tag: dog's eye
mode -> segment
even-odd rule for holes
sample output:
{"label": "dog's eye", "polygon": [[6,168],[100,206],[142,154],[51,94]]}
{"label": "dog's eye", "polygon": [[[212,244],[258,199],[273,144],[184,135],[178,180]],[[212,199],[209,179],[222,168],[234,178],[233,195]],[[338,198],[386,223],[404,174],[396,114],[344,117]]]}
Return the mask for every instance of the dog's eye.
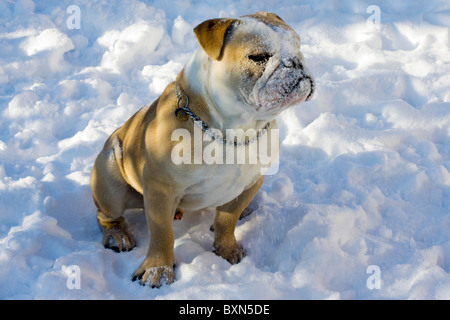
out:
{"label": "dog's eye", "polygon": [[272,55],[268,53],[264,53],[260,54],[252,54],[248,55],[248,58],[253,61],[257,63],[265,63],[270,59]]}

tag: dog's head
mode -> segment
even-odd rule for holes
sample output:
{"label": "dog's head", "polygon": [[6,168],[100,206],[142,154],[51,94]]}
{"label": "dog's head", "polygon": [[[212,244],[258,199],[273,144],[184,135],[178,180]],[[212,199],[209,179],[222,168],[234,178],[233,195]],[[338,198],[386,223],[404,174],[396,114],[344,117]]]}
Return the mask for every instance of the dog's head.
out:
{"label": "dog's head", "polygon": [[314,91],[315,83],[310,71],[306,68],[304,58],[300,50],[300,38],[297,33],[275,14],[264,12],[259,12],[255,14],[235,19],[224,18],[205,21],[195,28],[194,32],[202,48],[211,61],[211,72],[218,88],[222,88],[225,93],[232,95],[235,102],[241,102],[251,112],[263,115],[275,115],[288,107],[310,99]]}

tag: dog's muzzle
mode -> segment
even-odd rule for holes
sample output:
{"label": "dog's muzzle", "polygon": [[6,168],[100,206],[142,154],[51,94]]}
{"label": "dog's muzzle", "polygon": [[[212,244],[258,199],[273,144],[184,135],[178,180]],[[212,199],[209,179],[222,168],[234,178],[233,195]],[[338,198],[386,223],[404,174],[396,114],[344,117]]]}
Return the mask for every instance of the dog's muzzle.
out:
{"label": "dog's muzzle", "polygon": [[265,112],[270,112],[279,110],[311,99],[315,90],[315,82],[310,72],[299,58],[295,56],[287,59],[283,59],[279,65],[275,69],[263,86],[259,88],[254,96],[256,97],[255,101],[258,107],[258,111]]}
{"label": "dog's muzzle", "polygon": [[291,68],[296,69],[300,71],[300,74],[298,78],[295,82],[291,87],[291,92],[297,88],[299,84],[303,81],[309,81],[310,85],[310,91],[305,100],[307,101],[311,99],[315,90],[315,82],[310,72],[304,65],[302,61],[298,56],[295,56],[282,60],[282,65],[286,68]]}

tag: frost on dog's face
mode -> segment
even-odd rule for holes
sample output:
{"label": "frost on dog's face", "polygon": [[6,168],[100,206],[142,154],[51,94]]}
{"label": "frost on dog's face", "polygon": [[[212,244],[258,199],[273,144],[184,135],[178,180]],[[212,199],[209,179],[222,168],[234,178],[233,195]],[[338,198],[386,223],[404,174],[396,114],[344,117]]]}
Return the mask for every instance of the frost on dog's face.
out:
{"label": "frost on dog's face", "polygon": [[289,27],[285,24],[271,25],[251,17],[245,17],[234,23],[231,31],[232,35],[224,47],[221,59],[214,62],[216,71],[221,73],[221,80],[240,95],[234,98],[245,104],[255,112],[270,115],[277,114],[288,107],[302,102],[311,98],[314,90],[314,81],[312,75],[305,65],[304,59],[300,49],[300,37]]}

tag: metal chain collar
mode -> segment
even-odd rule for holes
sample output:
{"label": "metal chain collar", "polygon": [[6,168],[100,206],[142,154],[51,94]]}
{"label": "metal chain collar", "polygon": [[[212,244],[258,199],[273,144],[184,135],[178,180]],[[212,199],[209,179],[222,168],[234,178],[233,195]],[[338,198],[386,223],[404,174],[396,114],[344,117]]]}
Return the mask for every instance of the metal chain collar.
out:
{"label": "metal chain collar", "polygon": [[[247,146],[257,141],[262,136],[267,132],[270,126],[270,122],[267,122],[265,126],[261,129],[260,129],[255,137],[246,141],[239,142],[235,141],[230,141],[225,138],[220,134],[214,133],[212,129],[204,122],[188,107],[189,103],[189,99],[187,95],[182,92],[180,88],[178,82],[176,85],[177,107],[175,111],[175,115],[183,121],[188,119],[178,115],[181,112],[183,112],[189,116],[194,122],[194,124],[201,128],[203,132],[204,132],[214,140],[223,143],[224,145],[228,145],[236,147],[240,147]],[[185,96],[186,101],[185,105],[181,108],[180,103],[183,99]]]}

